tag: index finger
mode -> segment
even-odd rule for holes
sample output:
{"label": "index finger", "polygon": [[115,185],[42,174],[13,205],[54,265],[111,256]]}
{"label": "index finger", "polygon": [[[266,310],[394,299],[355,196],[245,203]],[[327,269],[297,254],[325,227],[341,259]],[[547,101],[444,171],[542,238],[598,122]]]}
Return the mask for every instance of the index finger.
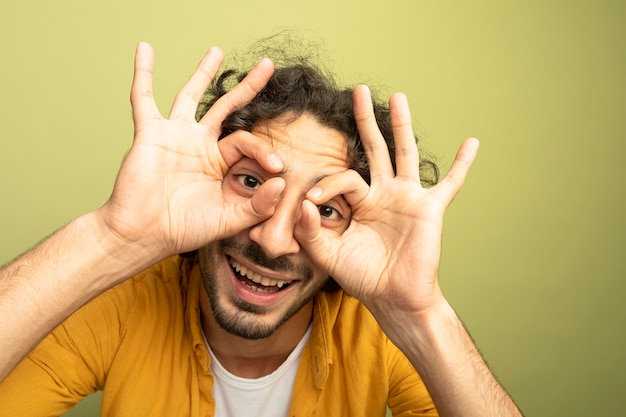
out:
{"label": "index finger", "polygon": [[193,119],[200,100],[206,89],[215,76],[223,60],[223,53],[218,47],[212,47],[207,52],[190,78],[179,92],[176,97],[170,113],[170,118],[184,118]]}
{"label": "index finger", "polygon": [[449,171],[439,184],[432,188],[432,191],[446,206],[450,204],[453,199],[460,190],[466,178],[470,168],[477,155],[479,145],[479,141],[474,138],[469,138],[463,142],[457,153],[454,161]]}
{"label": "index finger", "polygon": [[230,91],[220,98],[215,103],[203,117],[200,121],[200,123],[210,128],[216,127],[221,130],[221,123],[227,116],[250,101],[260,92],[270,79],[274,71],[274,66],[272,61],[268,58],[263,58],[246,76],[241,82]]}

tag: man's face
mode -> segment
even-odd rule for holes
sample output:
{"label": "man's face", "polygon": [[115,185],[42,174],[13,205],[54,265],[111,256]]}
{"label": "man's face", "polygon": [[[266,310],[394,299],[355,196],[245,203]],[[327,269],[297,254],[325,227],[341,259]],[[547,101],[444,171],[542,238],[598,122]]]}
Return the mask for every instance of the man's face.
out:
{"label": "man's face", "polygon": [[[230,238],[212,243],[199,250],[199,259],[204,283],[209,299],[213,316],[219,325],[229,332],[248,339],[266,338],[309,303],[329,277],[324,271],[316,267],[294,238],[294,230],[306,192],[322,178],[347,169],[346,138],[339,132],[322,125],[306,114],[291,122],[272,121],[258,124],[252,131],[256,136],[271,143],[283,161],[285,168],[279,175],[284,178],[286,185],[272,217]],[[230,168],[223,182],[224,198],[229,201],[238,202],[249,198],[263,182],[276,175],[264,171],[255,160],[244,158]],[[324,233],[341,234],[349,225],[351,213],[350,207],[340,195],[319,207]]]}

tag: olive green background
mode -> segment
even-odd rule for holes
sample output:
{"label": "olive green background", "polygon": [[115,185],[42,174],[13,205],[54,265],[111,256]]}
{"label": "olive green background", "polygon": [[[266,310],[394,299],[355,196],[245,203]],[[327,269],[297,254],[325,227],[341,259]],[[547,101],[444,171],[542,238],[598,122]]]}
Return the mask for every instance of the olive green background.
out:
{"label": "olive green background", "polygon": [[[626,3],[619,1],[527,1],[523,2],[394,0],[388,1],[266,1],[58,0],[5,1],[0,11],[0,191],[0,263],[9,260],[74,217],[102,204],[109,194],[118,168],[133,136],[128,97],[136,42],[149,41],[156,49],[155,93],[163,113],[208,46],[220,45],[227,54],[257,38],[284,29],[297,29],[306,37],[321,38],[336,69],[349,80],[381,84],[384,96],[398,89],[408,94],[417,130],[428,150],[438,156],[445,172],[464,137],[477,136],[482,147],[466,185],[446,214],[441,280],[446,294],[461,315],[498,377],[528,416],[622,416],[626,368],[625,250],[626,244],[625,136],[626,96]],[[97,415],[97,395],[82,403],[67,416]]]}

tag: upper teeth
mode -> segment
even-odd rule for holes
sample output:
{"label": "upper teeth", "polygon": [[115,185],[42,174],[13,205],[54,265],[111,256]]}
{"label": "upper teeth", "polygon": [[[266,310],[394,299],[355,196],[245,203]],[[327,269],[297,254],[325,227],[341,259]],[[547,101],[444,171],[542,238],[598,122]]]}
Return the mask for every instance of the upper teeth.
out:
{"label": "upper teeth", "polygon": [[231,258],[230,261],[231,266],[240,274],[246,277],[252,281],[256,283],[260,284],[264,286],[277,286],[281,288],[285,285],[291,283],[292,281],[283,280],[279,280],[263,276],[257,273],[250,270],[244,266],[240,264]]}

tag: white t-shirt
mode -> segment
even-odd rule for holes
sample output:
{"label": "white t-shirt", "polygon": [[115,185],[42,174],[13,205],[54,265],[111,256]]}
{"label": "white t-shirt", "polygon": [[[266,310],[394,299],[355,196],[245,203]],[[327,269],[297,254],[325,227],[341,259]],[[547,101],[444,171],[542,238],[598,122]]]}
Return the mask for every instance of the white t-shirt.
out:
{"label": "white t-shirt", "polygon": [[257,379],[249,379],[236,376],[227,371],[218,361],[205,339],[211,358],[211,368],[214,378],[213,394],[215,401],[215,417],[274,417],[287,416],[294,383],[300,359],[305,346],[310,337],[312,327],[310,326],[302,339],[281,366],[272,373]]}

